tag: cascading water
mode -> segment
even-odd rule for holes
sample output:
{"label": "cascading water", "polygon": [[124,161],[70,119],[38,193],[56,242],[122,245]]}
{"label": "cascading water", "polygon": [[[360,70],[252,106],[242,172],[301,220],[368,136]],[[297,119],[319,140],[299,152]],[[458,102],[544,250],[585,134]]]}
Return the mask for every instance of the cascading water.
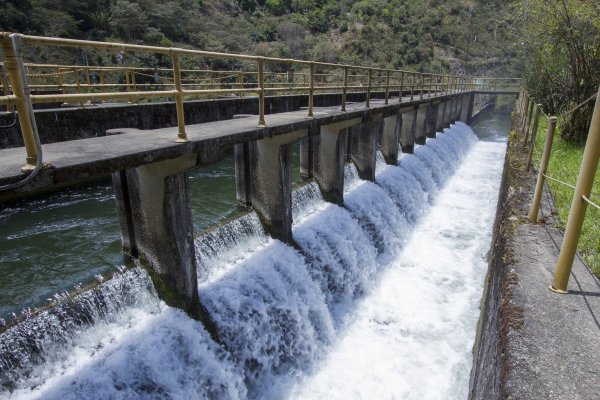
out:
{"label": "cascading water", "polygon": [[[61,335],[69,337],[47,355],[45,343],[32,353],[25,353],[16,372],[11,372],[11,357],[23,350],[15,344],[20,336],[15,327],[2,334],[3,351],[0,358],[3,398],[200,398],[223,399],[266,398],[387,398],[391,396],[414,398],[453,398],[464,394],[450,383],[465,385],[465,369],[469,362],[470,337],[474,336],[477,304],[482,284],[482,256],[489,241],[473,240],[485,230],[491,230],[491,217],[470,219],[470,210],[479,206],[468,199],[485,200],[484,193],[489,196],[486,209],[496,205],[492,194],[498,185],[478,185],[480,192],[470,189],[468,179],[481,180],[487,162],[497,176],[501,159],[499,147],[488,153],[478,142],[475,163],[458,173],[469,175],[455,184],[457,193],[439,200],[446,208],[434,209],[423,222],[425,231],[411,229],[421,219],[476,138],[467,126],[459,123],[415,150],[415,155],[401,155],[399,166],[378,166],[376,183],[360,181],[353,166],[346,168],[345,207],[324,203],[315,184],[307,184],[293,194],[294,248],[267,237],[253,212],[199,237],[196,242],[201,302],[210,315],[220,343],[215,343],[201,324],[157,300],[149,284],[141,284],[137,300],[87,324],[57,328]],[[423,378],[412,385],[409,381],[438,369],[439,384],[429,393]],[[430,261],[421,266],[420,253],[432,255]],[[141,282],[150,282],[146,272],[137,270]],[[367,353],[384,357],[372,361]],[[454,217],[444,214],[454,209],[458,214]],[[450,247],[432,250],[439,243]],[[453,220],[455,225],[435,225]],[[442,389],[447,389],[446,395],[436,395]],[[446,335],[454,339],[439,342]]]}

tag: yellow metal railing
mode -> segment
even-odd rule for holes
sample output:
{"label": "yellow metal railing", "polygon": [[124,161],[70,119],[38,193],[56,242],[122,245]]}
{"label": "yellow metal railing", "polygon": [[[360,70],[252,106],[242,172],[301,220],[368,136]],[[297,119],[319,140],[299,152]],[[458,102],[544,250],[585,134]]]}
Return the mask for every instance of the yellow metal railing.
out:
{"label": "yellow metal railing", "polygon": [[[572,268],[588,205],[600,209],[600,205],[590,200],[596,173],[600,159],[600,87],[597,93],[571,110],[559,117],[549,116],[543,112],[541,104],[536,104],[525,90],[521,90],[520,97],[520,103],[516,106],[522,122],[519,128],[525,139],[526,144],[529,138],[529,151],[527,166],[528,170],[530,166],[540,114],[544,115],[549,121],[534,195],[529,215],[529,221],[533,223],[537,222],[545,180],[548,179],[571,188],[574,193],[568,217],[564,236],[556,266],[553,282],[549,289],[558,293],[568,293],[568,283]],[[595,104],[578,176],[576,186],[566,183],[547,175],[548,166],[552,151],[553,138],[558,119],[563,118],[585,104],[595,99]],[[532,120],[531,136],[529,137],[530,127]]]}
{"label": "yellow metal railing", "polygon": [[[495,85],[519,85],[513,80],[503,81],[486,78],[475,78],[319,62],[175,48],[34,36],[10,33],[0,33],[4,58],[0,64],[2,93],[0,103],[10,108],[14,105],[20,115],[32,115],[28,118],[19,118],[27,153],[27,164],[22,170],[31,170],[37,155],[34,132],[36,128],[31,104],[40,103],[76,103],[110,101],[138,101],[142,99],[175,98],[178,126],[177,142],[187,142],[183,105],[184,99],[209,98],[220,95],[258,96],[259,102],[258,126],[265,126],[265,94],[308,94],[308,117],[313,115],[315,93],[332,92],[342,93],[341,110],[345,112],[347,94],[354,92],[366,93],[365,105],[369,107],[373,91],[384,92],[385,104],[390,101],[390,92],[410,93],[410,99],[429,97],[438,94],[457,93],[472,90],[484,90]],[[42,64],[24,61],[25,51],[37,48],[69,49],[79,51],[93,50],[120,56],[120,65],[125,53],[144,53],[160,57],[163,64],[170,63],[170,68],[153,68],[126,65],[106,66]],[[207,60],[229,63],[237,67],[225,70],[188,67],[194,63],[202,65]],[[404,97],[400,95],[397,101],[402,102]]]}

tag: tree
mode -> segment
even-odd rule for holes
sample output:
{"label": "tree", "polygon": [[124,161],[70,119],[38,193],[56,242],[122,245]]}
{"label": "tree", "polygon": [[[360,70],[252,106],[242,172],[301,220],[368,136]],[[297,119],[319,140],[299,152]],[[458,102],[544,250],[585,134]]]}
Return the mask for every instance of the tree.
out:
{"label": "tree", "polygon": [[[526,67],[525,76],[527,85],[534,97],[541,101],[547,111],[556,114],[563,112],[580,103],[598,91],[600,80],[600,5],[596,2],[584,0],[521,0],[516,9],[520,24],[518,40],[521,44],[521,53]],[[589,104],[569,116],[562,127],[561,135],[567,140],[577,143],[585,141],[594,104]]]}
{"label": "tree", "polygon": [[146,28],[147,20],[146,14],[139,4],[125,0],[117,0],[115,4],[111,7],[111,27],[129,41],[140,38]]}

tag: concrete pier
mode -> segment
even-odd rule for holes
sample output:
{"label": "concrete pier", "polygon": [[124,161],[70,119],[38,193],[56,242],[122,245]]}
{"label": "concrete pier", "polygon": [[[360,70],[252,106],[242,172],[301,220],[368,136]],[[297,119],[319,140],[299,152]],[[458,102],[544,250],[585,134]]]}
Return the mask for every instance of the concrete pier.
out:
{"label": "concrete pier", "polygon": [[400,138],[400,143],[401,149],[403,153],[413,153],[414,149],[415,141],[415,134],[417,123],[417,117],[418,107],[414,106],[406,111],[401,113]]}
{"label": "concrete pier", "polygon": [[346,156],[347,138],[347,134],[346,129],[362,122],[360,118],[320,126],[319,135],[315,137],[314,144],[314,164],[313,175],[319,186],[325,200],[339,205],[343,205],[344,171],[344,164]]}
{"label": "concrete pier", "polygon": [[439,105],[441,103],[435,101],[430,103],[427,110],[426,119],[426,128],[425,132],[427,138],[435,138],[437,129],[437,121]]}
{"label": "concrete pier", "polygon": [[275,238],[290,244],[292,240],[292,210],[291,187],[291,153],[290,144],[306,136],[308,131],[304,129],[295,131],[274,137],[258,140],[250,144],[250,162],[252,174],[251,193],[251,202],[253,207],[258,213],[268,232]]}
{"label": "concrete pier", "polygon": [[396,165],[398,161],[400,136],[402,120],[401,114],[397,114],[383,119],[383,128],[380,132],[379,143],[379,147],[387,164]]}
{"label": "concrete pier", "polygon": [[417,115],[416,120],[415,134],[414,135],[415,139],[415,143],[423,146],[426,142],[427,134],[426,136],[427,128],[426,124],[427,122],[427,118],[429,107],[429,103],[421,103],[418,107]]}
{"label": "concrete pier", "polygon": [[196,157],[191,155],[144,165],[112,174],[124,252],[133,257],[138,258],[150,269],[153,282],[160,297],[169,305],[180,308],[196,318],[200,317],[195,261],[194,236],[186,171],[196,165]]}
{"label": "concrete pier", "polygon": [[357,169],[359,177],[364,180],[375,181],[375,176],[376,154],[378,141],[384,126],[384,120],[378,115],[363,123],[355,126],[348,129],[349,141],[349,154]]}

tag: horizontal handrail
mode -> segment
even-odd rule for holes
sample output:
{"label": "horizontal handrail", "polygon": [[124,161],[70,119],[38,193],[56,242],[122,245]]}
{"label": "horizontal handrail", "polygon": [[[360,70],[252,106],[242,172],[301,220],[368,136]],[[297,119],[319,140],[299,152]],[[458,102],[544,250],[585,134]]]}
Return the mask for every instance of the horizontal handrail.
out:
{"label": "horizontal handrail", "polygon": [[[208,51],[183,48],[59,38],[0,32],[0,39],[4,53],[4,60],[0,64],[0,86],[3,91],[0,97],[0,104],[16,107],[19,114],[32,114],[27,118],[19,118],[26,147],[28,163],[23,169],[29,170],[37,156],[34,137],[36,132],[35,115],[30,110],[32,104],[63,102],[78,102],[82,107],[86,101],[137,101],[141,99],[175,98],[178,131],[177,142],[187,142],[183,104],[184,98],[207,97],[226,94],[242,96],[247,95],[258,96],[258,126],[265,126],[265,93],[276,94],[300,93],[308,95],[308,116],[313,117],[313,97],[316,92],[333,91],[342,94],[341,110],[345,111],[347,93],[352,92],[366,93],[365,106],[368,107],[373,90],[383,91],[385,104],[389,103],[391,91],[399,94],[397,101],[402,102],[403,93],[410,93],[410,99],[430,97],[434,94],[451,94],[483,88],[508,87],[518,78],[472,78],[440,73],[431,73],[356,65]],[[50,63],[37,63],[23,59],[23,47],[60,47],[78,50],[93,49],[116,54],[118,64],[124,62],[124,53],[149,53],[162,55],[161,65],[153,67],[134,65],[82,65]],[[216,70],[204,67],[206,60],[234,61],[237,66]],[[199,68],[189,67],[193,63],[204,64]],[[171,67],[164,67],[169,62]]]}

